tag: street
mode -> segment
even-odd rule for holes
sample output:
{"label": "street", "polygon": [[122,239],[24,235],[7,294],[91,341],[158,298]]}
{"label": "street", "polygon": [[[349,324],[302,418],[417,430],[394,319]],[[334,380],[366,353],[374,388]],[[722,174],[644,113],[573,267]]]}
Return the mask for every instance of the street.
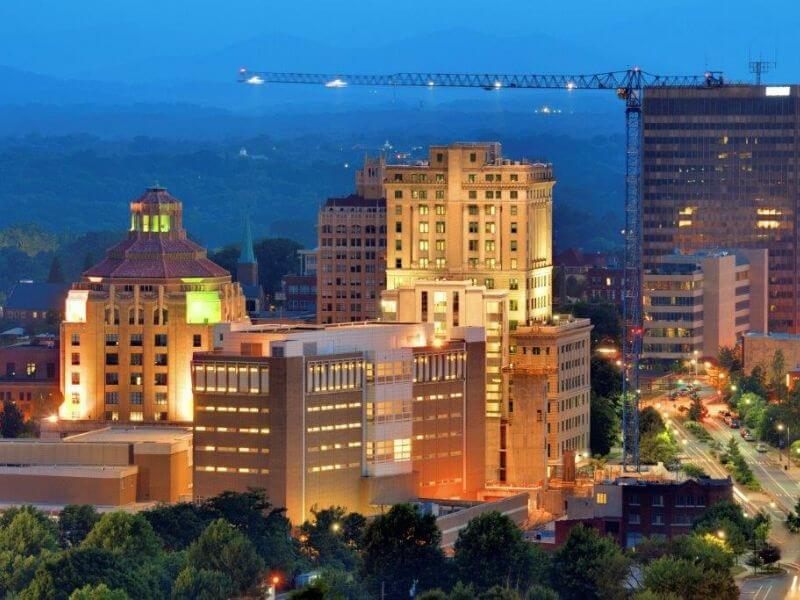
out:
{"label": "street", "polygon": [[[740,580],[741,597],[756,600],[777,600],[785,598],[800,598],[800,535],[789,533],[784,524],[787,512],[792,509],[800,496],[800,469],[792,466],[788,471],[784,469],[786,458],[771,446],[765,454],[756,451],[754,442],[747,442],[740,436],[740,430],[729,428],[720,417],[721,412],[728,409],[726,404],[718,400],[715,389],[704,387],[700,394],[709,412],[703,423],[710,436],[724,447],[733,434],[737,440],[739,449],[763,488],[763,492],[750,492],[740,485],[734,485],[734,497],[749,515],[761,510],[772,517],[770,540],[780,548],[782,557],[779,563],[787,569],[786,574]],[[688,398],[672,402],[665,396],[651,399],[648,403],[658,409],[679,440],[684,457],[683,462],[696,464],[713,477],[726,477],[730,474],[711,453],[711,448],[705,443],[698,441],[684,426],[684,414],[679,409],[680,405],[688,406]]]}

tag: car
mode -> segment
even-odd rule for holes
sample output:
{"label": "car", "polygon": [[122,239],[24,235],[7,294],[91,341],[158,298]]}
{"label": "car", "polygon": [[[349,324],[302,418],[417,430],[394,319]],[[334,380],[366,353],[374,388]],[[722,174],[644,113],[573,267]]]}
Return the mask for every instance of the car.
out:
{"label": "car", "polygon": [[765,453],[769,450],[768,449],[767,445],[763,442],[759,442],[756,446],[755,448],[757,452],[761,453]]}
{"label": "car", "polygon": [[754,442],[755,438],[752,433],[748,430],[743,428],[742,433],[742,438],[746,441],[750,442]]}
{"label": "car", "polygon": [[674,472],[680,471],[681,467],[681,463],[680,461],[676,459],[665,464],[665,468],[669,471]]}
{"label": "car", "polygon": [[738,418],[734,418],[732,417],[730,422],[729,425],[732,429],[738,429],[740,426],[740,422]]}

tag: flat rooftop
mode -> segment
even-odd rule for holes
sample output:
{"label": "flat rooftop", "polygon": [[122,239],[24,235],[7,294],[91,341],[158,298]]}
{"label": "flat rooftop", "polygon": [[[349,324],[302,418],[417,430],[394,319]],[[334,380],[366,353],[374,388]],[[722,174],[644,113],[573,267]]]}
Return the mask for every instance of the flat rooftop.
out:
{"label": "flat rooftop", "polygon": [[113,442],[136,443],[173,443],[192,438],[192,428],[172,427],[134,426],[124,427],[117,427],[113,426],[74,435],[64,438],[63,442]]}
{"label": "flat rooftop", "polygon": [[50,477],[106,478],[112,479],[136,475],[138,471],[138,466],[108,466],[76,465],[23,465],[19,466],[0,466],[0,476],[5,475]]}

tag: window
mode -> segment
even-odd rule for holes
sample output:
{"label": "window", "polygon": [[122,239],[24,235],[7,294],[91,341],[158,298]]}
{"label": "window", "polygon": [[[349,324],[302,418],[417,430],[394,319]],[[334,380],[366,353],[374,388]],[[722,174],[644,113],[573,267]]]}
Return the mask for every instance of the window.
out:
{"label": "window", "polygon": [[155,334],[154,337],[154,345],[157,347],[166,347],[167,345],[167,334]]}
{"label": "window", "polygon": [[494,252],[495,250],[495,241],[493,240],[486,240],[485,243],[485,251],[488,252]]}
{"label": "window", "polygon": [[605,492],[597,492],[596,497],[596,503],[600,505],[604,505],[607,504],[608,500],[607,495]]}
{"label": "window", "polygon": [[26,373],[28,377],[32,377],[35,376],[36,370],[36,363],[34,362],[28,362],[26,365]]}
{"label": "window", "polygon": [[510,251],[515,252],[513,251],[517,251],[518,245],[517,247],[517,242],[516,240],[512,240],[511,242],[510,240]]}
{"label": "window", "polygon": [[514,190],[511,190],[510,193],[510,198],[513,199],[518,199],[518,191]]}
{"label": "window", "polygon": [[143,377],[141,372],[132,372],[129,379],[130,385],[139,386],[143,384]]}
{"label": "window", "polygon": [[105,392],[105,405],[115,405],[119,404],[119,393],[115,391],[113,392]]}
{"label": "window", "polygon": [[158,366],[166,366],[168,363],[168,355],[165,353],[159,353],[155,354],[155,365]]}
{"label": "window", "polygon": [[470,204],[469,206],[468,204],[468,214],[471,215],[478,215],[478,206],[474,204]]}
{"label": "window", "polygon": [[135,366],[139,366],[143,365],[143,354],[141,353],[132,353],[130,356],[130,365]]}
{"label": "window", "polygon": [[510,215],[513,216],[517,216],[518,212],[518,208],[516,205],[512,205],[511,207],[510,205]]}
{"label": "window", "polygon": [[[395,190],[394,193],[394,198],[397,199],[402,199],[403,195],[403,194],[402,190]],[[395,208],[401,208],[399,206]],[[395,213],[398,214],[400,213]]]}
{"label": "window", "polygon": [[77,333],[73,333],[71,336],[71,345],[74,346],[80,346],[80,335]]}
{"label": "window", "polygon": [[[402,215],[402,206],[400,205],[396,205],[395,208],[395,215]],[[395,198],[402,197],[402,191],[397,190],[395,193]],[[399,191],[400,195],[399,196],[397,195],[398,191]]]}
{"label": "window", "polygon": [[167,385],[167,373],[155,373],[154,383],[157,385],[163,386]]}
{"label": "window", "polygon": [[193,337],[193,347],[197,348],[202,347],[202,335],[200,334],[194,334]]}
{"label": "window", "polygon": [[[435,209],[436,215],[440,215],[441,216],[446,214],[446,209],[445,205],[441,204],[437,204],[436,206],[435,204]],[[443,197],[443,190],[437,190],[437,197],[438,199],[440,192],[442,195],[442,199]]]}
{"label": "window", "polygon": [[118,346],[119,341],[119,337],[118,334],[106,334],[105,337],[105,345],[108,346]]}
{"label": "window", "polygon": [[79,385],[80,383],[80,373],[78,372],[72,372],[71,375],[71,381],[72,385]]}
{"label": "window", "polygon": [[487,204],[484,208],[485,212],[486,215],[490,215],[491,216],[495,215],[496,209],[495,205],[491,204]]}
{"label": "window", "polygon": [[155,397],[155,404],[158,405],[166,405],[167,403],[167,394],[164,392],[156,392]]}
{"label": "window", "polygon": [[640,524],[641,522],[641,518],[639,513],[630,513],[629,516],[628,523],[631,524]]}
{"label": "window", "polygon": [[419,233],[428,233],[429,231],[429,225],[427,221],[422,221],[420,222],[419,223]]}
{"label": "window", "polygon": [[514,234],[518,233],[518,227],[517,222],[511,222],[510,225],[510,233]]}
{"label": "window", "polygon": [[429,244],[428,240],[420,240],[419,243],[419,250],[425,252],[429,251]]}
{"label": "window", "polygon": [[477,160],[477,154],[475,153],[470,153],[469,157],[469,161],[472,162],[476,162]]}
{"label": "window", "polygon": [[436,233],[445,233],[445,222],[441,221],[437,221],[435,225],[435,229]]}
{"label": "window", "polygon": [[494,279],[492,278],[487,278],[484,280],[484,284],[487,289],[494,289],[495,285]]}
{"label": "window", "polygon": [[478,223],[479,222],[469,222],[468,225],[468,233],[473,234],[477,234],[479,230]]}
{"label": "window", "polygon": [[140,333],[134,333],[136,334],[131,334],[130,339],[130,346],[135,347],[141,347],[143,342],[143,335]]}
{"label": "window", "polygon": [[143,393],[139,391],[135,391],[130,393],[130,404],[140,406],[143,404]]}
{"label": "window", "polygon": [[470,252],[474,252],[478,251],[478,240],[468,240],[468,249]]}
{"label": "window", "polygon": [[398,239],[396,240],[395,241],[395,251],[402,251],[402,240]]}
{"label": "window", "polygon": [[519,288],[519,282],[517,278],[510,278],[509,281],[509,289],[512,290],[518,290]]}
{"label": "window", "polygon": [[419,207],[419,214],[422,215],[428,215],[429,213],[429,209],[428,205],[424,204],[420,204]]}
{"label": "window", "polygon": [[490,234],[494,234],[496,230],[496,226],[494,222],[486,222],[485,225],[485,233]]}
{"label": "window", "polygon": [[664,525],[664,520],[663,513],[659,512],[656,512],[652,514],[652,524],[655,525],[660,525],[658,526]]}
{"label": "window", "polygon": [[439,251],[444,251],[446,247],[446,244],[445,240],[436,240],[435,245],[436,250]]}
{"label": "window", "polygon": [[652,506],[657,507],[662,507],[664,506],[664,502],[663,495],[654,495],[652,499]]}
{"label": "window", "polygon": [[78,353],[71,353],[71,365],[76,365],[74,366],[80,365],[80,354]]}
{"label": "window", "polygon": [[105,364],[108,365],[118,365],[119,363],[119,355],[116,353],[106,353],[105,358]]}
{"label": "window", "polygon": [[118,374],[117,372],[106,372],[105,375],[105,381],[106,385],[118,385],[119,381]]}

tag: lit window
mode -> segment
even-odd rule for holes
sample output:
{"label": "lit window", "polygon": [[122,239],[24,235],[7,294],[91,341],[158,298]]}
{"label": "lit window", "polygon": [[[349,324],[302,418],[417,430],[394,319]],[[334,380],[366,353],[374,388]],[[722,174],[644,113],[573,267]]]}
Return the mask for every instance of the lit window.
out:
{"label": "lit window", "polygon": [[596,495],[596,503],[602,505],[603,505],[607,504],[607,494],[604,492],[598,492]]}

